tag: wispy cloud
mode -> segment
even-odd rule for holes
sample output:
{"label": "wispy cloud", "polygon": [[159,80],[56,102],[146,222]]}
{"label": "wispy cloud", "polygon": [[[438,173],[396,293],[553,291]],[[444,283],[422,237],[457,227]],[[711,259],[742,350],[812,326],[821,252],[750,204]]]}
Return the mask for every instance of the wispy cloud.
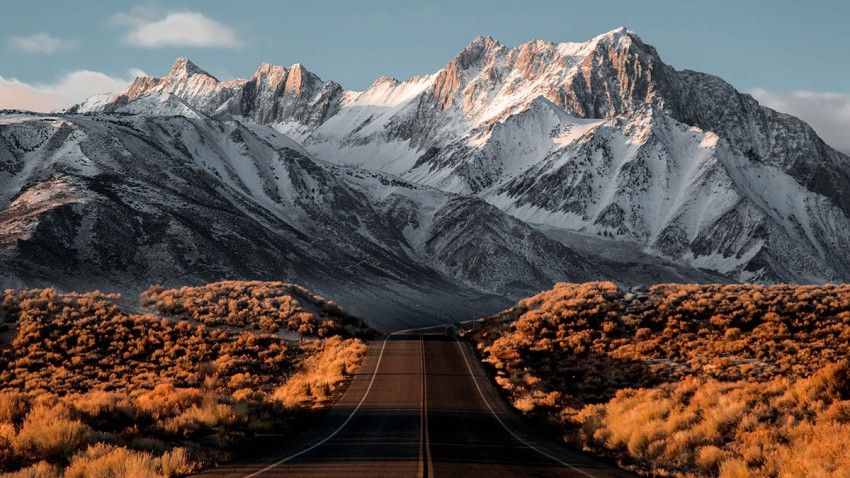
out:
{"label": "wispy cloud", "polygon": [[124,35],[125,41],[132,45],[147,48],[154,48],[182,46],[209,48],[229,48],[234,49],[242,46],[243,42],[233,28],[225,24],[210,18],[201,13],[192,11],[173,11],[164,14],[148,8],[135,8],[127,12],[123,12],[112,16],[109,21],[110,25],[127,29]]}
{"label": "wispy cloud", "polygon": [[76,70],[61,77],[53,84],[29,84],[13,78],[9,79],[0,76],[0,108],[19,109],[42,112],[47,112],[76,104],[96,94],[118,91],[129,85],[136,76],[145,76],[143,71],[136,69],[128,70],[128,78],[113,77],[100,72],[85,70]]}
{"label": "wispy cloud", "polygon": [[68,50],[74,48],[75,44],[70,40],[57,38],[45,32],[42,32],[27,36],[11,36],[10,43],[13,48],[19,51],[30,53],[51,54],[61,50]]}
{"label": "wispy cloud", "polygon": [[826,143],[846,154],[850,154],[850,94],[840,93],[801,91],[793,91],[789,93],[780,93],[758,88],[748,92],[760,103],[775,110],[796,116],[807,122]]}

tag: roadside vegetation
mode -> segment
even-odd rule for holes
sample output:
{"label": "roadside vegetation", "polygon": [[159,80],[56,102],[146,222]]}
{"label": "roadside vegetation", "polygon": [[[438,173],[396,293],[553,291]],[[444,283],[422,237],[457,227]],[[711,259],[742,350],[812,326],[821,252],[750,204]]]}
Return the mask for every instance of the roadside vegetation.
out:
{"label": "roadside vegetation", "polygon": [[566,441],[581,449],[617,459],[622,466],[651,476],[790,477],[850,477],[850,286],[658,285],[646,290],[621,291],[612,283],[564,284],[520,302],[516,307],[484,320],[483,326],[469,335],[517,410],[560,428]]}
{"label": "roadside vegetation", "polygon": [[273,333],[286,330],[307,336],[314,335],[321,337],[340,335],[367,337],[372,332],[361,320],[351,316],[333,302],[312,294],[306,289],[297,285],[280,282],[263,282],[225,281],[198,287],[185,287],[178,289],[167,289],[161,286],[153,286],[141,294],[141,304],[152,307],[161,313],[190,319],[202,324],[213,326],[225,325]]}
{"label": "roadside vegetation", "polygon": [[[65,294],[49,289],[4,292],[0,318],[16,327],[14,339],[0,346],[0,471],[14,477],[180,476],[227,459],[259,434],[292,432],[308,410],[327,406],[341,393],[345,379],[355,372],[365,351],[365,343],[351,335],[367,332],[362,323],[331,303],[314,298],[302,289],[278,283],[228,283],[171,291],[156,287],[146,292],[143,300],[167,303],[171,296],[181,303],[177,318],[124,312],[120,296],[97,293]],[[312,323],[316,327],[301,331],[304,341],[285,341],[268,327],[252,327],[279,308],[286,309],[286,316],[299,315],[299,327]],[[222,318],[229,327],[204,326],[222,309],[240,318],[238,323]],[[217,305],[207,305],[200,298],[211,291]],[[180,318],[189,314],[197,321]],[[262,309],[261,317],[251,315]]]}

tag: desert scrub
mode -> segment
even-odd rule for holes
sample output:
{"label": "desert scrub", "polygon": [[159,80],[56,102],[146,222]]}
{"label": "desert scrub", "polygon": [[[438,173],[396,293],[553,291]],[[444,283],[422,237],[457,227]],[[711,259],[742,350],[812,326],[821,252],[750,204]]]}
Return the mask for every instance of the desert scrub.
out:
{"label": "desert scrub", "polygon": [[19,429],[11,441],[12,447],[19,456],[30,459],[45,458],[55,460],[63,459],[94,439],[94,431],[79,420],[72,418],[70,409],[63,403],[57,400],[50,400],[47,396],[48,400],[39,400],[30,410]]}
{"label": "desert scrub", "polygon": [[[96,293],[65,294],[49,290],[6,291],[1,305],[9,318],[18,324],[18,335],[0,355],[0,472],[15,472],[14,476],[181,476],[206,465],[228,459],[258,433],[291,428],[304,411],[329,404],[343,382],[358,366],[366,345],[340,328],[326,329],[330,337],[291,343],[261,330],[208,327],[199,323],[124,312],[117,304],[119,296]],[[295,395],[282,392],[292,380],[291,390],[310,391]],[[323,306],[334,314],[343,313],[326,301]]]}
{"label": "desert scrub", "polygon": [[850,470],[850,417],[845,413],[850,405],[843,394],[850,390],[850,363],[843,361],[817,372],[813,377],[794,381],[779,377],[765,383],[739,381],[723,383],[713,379],[702,381],[694,379],[653,389],[622,390],[608,403],[589,406],[571,419],[580,427],[581,438],[588,448],[621,451],[649,463],[658,463],[670,469],[707,475],[732,476],[745,472],[745,476],[841,476]]}
{"label": "desert scrub", "polygon": [[366,345],[360,341],[344,340],[337,337],[325,341],[319,346],[318,342],[308,345],[309,349],[315,347],[314,352],[306,357],[296,373],[288,380],[274,391],[273,398],[287,408],[296,408],[313,407],[325,405],[331,399],[336,388],[346,377],[354,373],[366,350]]}
{"label": "desert scrub", "polygon": [[850,365],[850,286],[660,285],[647,290],[625,293],[611,283],[558,284],[555,288],[519,302],[516,307],[485,320],[483,327],[469,335],[495,376],[496,381],[519,411],[563,429],[566,440],[576,447],[618,458],[624,466],[643,473],[676,476],[753,476],[776,477],[807,476],[846,476],[850,471]]}
{"label": "desert scrub", "polygon": [[360,320],[351,316],[343,309],[333,302],[311,293],[306,289],[297,285],[279,282],[243,281],[224,281],[197,287],[185,287],[178,289],[167,289],[161,286],[153,286],[141,294],[142,304],[153,307],[162,313],[179,316],[209,325],[228,325],[269,332],[287,330],[308,336],[328,337],[335,335],[366,337],[371,335],[371,330]]}

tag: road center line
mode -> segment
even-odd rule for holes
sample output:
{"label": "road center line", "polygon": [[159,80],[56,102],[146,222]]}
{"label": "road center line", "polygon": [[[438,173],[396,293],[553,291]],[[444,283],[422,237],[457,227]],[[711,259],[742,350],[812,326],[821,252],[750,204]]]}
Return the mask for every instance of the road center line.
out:
{"label": "road center line", "polygon": [[419,478],[433,478],[434,474],[430,446],[430,441],[428,423],[427,388],[427,373],[425,355],[424,337],[420,335],[421,366],[422,370],[422,405],[420,415],[420,453]]}
{"label": "road center line", "polygon": [[307,448],[280,460],[256,472],[245,476],[244,478],[252,478],[271,470],[280,465],[312,450],[320,446],[328,441],[338,434],[350,421],[358,411],[366,399],[371,389],[377,375],[382,359],[386,344],[391,335],[387,335],[383,342],[372,377],[363,396],[355,408],[342,424],[330,434],[322,440]]}
{"label": "road center line", "polygon": [[457,344],[471,376],[480,395],[485,404],[491,412],[494,417],[501,425],[505,429],[515,438],[531,449],[536,451],[542,455],[560,464],[586,476],[592,478],[597,478],[597,477],[562,460],[546,452],[535,446],[520,436],[507,426],[498,415],[488,401],[483,392],[474,373],[461,343],[456,337],[453,337]]}

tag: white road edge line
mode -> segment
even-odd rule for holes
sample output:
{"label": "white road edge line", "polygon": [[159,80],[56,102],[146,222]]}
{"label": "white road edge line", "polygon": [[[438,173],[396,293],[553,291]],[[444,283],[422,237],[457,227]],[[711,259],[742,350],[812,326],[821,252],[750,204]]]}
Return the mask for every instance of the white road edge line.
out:
{"label": "white road edge line", "polygon": [[246,476],[243,478],[253,478],[269,471],[280,465],[312,450],[320,446],[328,441],[338,434],[349,422],[352,419],[366,399],[371,389],[377,375],[383,356],[385,347],[390,335],[387,335],[383,342],[373,374],[365,392],[360,401],[352,412],[340,426],[325,438],[311,446],[276,462],[260,470]]}
{"label": "white road edge line", "polygon": [[517,434],[506,425],[494,410],[485,396],[477,380],[461,343],[456,337],[453,337],[457,344],[471,376],[480,395],[485,404],[502,427],[510,433],[515,438],[531,449],[552,460],[579,473],[591,478],[597,478],[597,477],[548,453],[535,446]]}

